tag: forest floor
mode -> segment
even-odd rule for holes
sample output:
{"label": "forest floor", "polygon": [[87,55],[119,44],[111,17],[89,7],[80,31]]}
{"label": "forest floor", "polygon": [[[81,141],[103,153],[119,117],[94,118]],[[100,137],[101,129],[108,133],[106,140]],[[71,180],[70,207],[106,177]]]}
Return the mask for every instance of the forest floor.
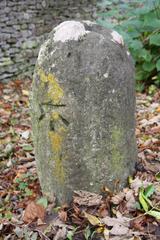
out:
{"label": "forest floor", "polygon": [[137,93],[137,123],[136,132],[138,148],[138,162],[137,162],[134,175],[129,177],[129,181],[128,186],[121,191],[116,190],[112,192],[105,186],[102,195],[80,191],[74,193],[73,200],[70,206],[65,205],[61,206],[55,206],[55,203],[48,203],[46,198],[42,197],[39,182],[37,177],[33,147],[29,111],[29,91],[31,84],[31,80],[22,81],[21,80],[12,81],[7,84],[0,84],[0,240],[17,239],[31,240],[44,239],[62,240],[65,239],[71,240],[92,239],[131,240],[160,239],[160,91],[158,91],[152,96]]}

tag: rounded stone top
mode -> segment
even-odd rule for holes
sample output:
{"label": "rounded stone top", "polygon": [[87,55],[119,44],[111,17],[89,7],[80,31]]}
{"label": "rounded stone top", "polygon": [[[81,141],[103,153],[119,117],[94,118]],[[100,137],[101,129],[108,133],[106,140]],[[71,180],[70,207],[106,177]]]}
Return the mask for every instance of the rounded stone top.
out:
{"label": "rounded stone top", "polygon": [[[73,67],[76,63],[83,66],[82,72],[87,72],[89,68],[93,68],[92,69],[93,74],[97,73],[101,67],[101,65],[105,65],[105,62],[111,61],[105,59],[115,59],[113,66],[116,65],[118,60],[120,64],[122,59],[125,61],[131,60],[131,57],[124,43],[122,36],[117,32],[113,30],[105,28],[99,25],[94,22],[86,21],[71,20],[69,21],[65,21],[61,23],[52,30],[48,36],[48,37],[41,47],[39,52],[37,64],[45,69],[46,67],[46,61],[49,68],[55,70],[59,64],[62,65],[62,61],[65,67],[63,71],[66,71],[68,65],[68,70]],[[104,71],[103,76],[109,76]],[[121,59],[118,57],[121,56]]]}
{"label": "rounded stone top", "polygon": [[54,34],[54,40],[55,42],[59,41],[64,42],[71,40],[76,40],[76,41],[80,39],[80,38],[90,32],[88,31],[86,31],[84,26],[81,22],[75,21],[67,21],[63,22],[56,27],[54,29],[55,33]]}

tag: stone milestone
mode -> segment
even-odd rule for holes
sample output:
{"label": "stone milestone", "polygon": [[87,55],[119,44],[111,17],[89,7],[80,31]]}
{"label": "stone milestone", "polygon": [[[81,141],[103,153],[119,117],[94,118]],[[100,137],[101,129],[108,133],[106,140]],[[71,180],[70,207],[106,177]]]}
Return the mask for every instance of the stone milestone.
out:
{"label": "stone milestone", "polygon": [[117,180],[122,188],[127,183],[127,177],[133,172],[135,162],[137,157],[135,135],[135,101],[134,68],[131,57],[125,46],[122,38],[117,32],[110,30],[88,21],[66,21],[55,27],[48,37],[46,41],[41,47],[35,69],[31,98],[31,111],[36,160],[39,177],[43,193],[50,199],[57,197],[58,202],[62,203],[70,201],[74,190],[86,190],[92,192],[99,192],[102,186],[107,186],[112,189]]}

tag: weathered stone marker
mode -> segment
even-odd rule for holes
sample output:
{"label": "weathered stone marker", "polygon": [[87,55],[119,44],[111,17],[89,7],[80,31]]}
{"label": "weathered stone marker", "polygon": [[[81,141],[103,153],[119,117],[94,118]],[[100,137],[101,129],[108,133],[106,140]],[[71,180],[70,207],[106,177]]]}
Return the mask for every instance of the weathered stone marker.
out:
{"label": "weathered stone marker", "polygon": [[113,187],[115,180],[120,180],[121,187],[125,184],[128,176],[133,170],[136,158],[135,127],[134,113],[135,109],[134,78],[134,67],[130,56],[124,45],[123,40],[117,32],[109,30],[90,22],[67,21],[62,23],[54,29],[50,34],[47,41],[41,47],[35,70],[31,102],[31,107],[33,132],[38,173],[43,193],[52,199],[55,194],[59,202],[70,201],[73,190],[87,190],[93,192],[98,192],[103,185]]}

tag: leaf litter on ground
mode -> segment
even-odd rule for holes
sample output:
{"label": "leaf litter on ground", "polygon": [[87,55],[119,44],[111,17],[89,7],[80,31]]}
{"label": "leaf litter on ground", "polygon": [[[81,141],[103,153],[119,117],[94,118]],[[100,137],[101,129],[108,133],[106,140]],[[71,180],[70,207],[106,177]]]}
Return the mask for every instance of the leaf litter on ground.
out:
{"label": "leaf litter on ground", "polygon": [[137,93],[137,125],[136,132],[139,158],[136,164],[136,171],[134,176],[130,177],[128,186],[120,191],[111,192],[105,185],[101,195],[84,191],[74,191],[73,200],[71,204],[58,207],[55,206],[55,202],[49,202],[42,195],[36,171],[33,145],[31,131],[31,125],[29,111],[29,92],[31,84],[31,80],[17,80],[4,84],[0,83],[0,89],[1,93],[0,100],[0,169],[1,173],[0,178],[0,235],[4,239],[48,239],[61,240],[65,239],[72,240],[90,239],[135,240],[156,239],[160,238],[160,134],[160,90],[153,96],[148,96],[144,94]]}

